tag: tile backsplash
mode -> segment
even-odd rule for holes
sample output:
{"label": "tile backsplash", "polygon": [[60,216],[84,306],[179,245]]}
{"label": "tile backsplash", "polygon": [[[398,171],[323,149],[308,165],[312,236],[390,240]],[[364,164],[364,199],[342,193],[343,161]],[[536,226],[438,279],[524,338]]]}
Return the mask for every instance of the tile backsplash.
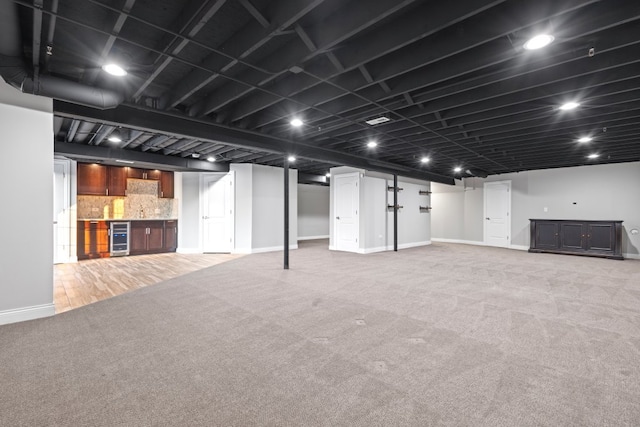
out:
{"label": "tile backsplash", "polygon": [[127,179],[127,197],[94,196],[78,195],[77,200],[77,218],[82,219],[135,219],[139,218],[160,219],[168,219],[177,218],[177,199],[158,198],[158,191],[159,181],[151,180]]}

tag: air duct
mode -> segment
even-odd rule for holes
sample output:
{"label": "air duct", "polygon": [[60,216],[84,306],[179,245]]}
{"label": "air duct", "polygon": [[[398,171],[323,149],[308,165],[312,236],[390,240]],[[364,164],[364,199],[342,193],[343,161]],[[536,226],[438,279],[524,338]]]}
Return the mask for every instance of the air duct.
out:
{"label": "air duct", "polygon": [[8,83],[25,93],[43,96],[100,109],[114,108],[123,102],[124,96],[114,91],[97,88],[71,81],[47,75],[40,75],[36,83],[31,76],[22,57],[22,44],[20,35],[19,20],[17,5],[11,0],[0,0],[0,56],[0,76]]}

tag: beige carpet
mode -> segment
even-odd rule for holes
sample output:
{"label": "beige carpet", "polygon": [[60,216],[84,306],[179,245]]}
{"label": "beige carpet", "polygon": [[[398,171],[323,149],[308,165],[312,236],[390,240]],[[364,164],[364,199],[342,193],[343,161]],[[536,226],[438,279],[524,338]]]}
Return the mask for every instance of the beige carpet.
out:
{"label": "beige carpet", "polygon": [[640,261],[617,261],[448,244],[369,255],[329,252],[326,242],[302,243],[291,255],[291,271],[281,270],[282,253],[251,255],[49,318],[0,327],[0,425],[5,426],[415,426],[440,425],[499,426],[619,426],[640,424]]}

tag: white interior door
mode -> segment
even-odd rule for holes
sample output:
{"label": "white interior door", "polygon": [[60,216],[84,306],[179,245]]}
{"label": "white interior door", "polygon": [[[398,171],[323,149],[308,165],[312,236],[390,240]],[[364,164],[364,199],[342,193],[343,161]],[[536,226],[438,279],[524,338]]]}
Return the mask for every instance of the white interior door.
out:
{"label": "white interior door", "polygon": [[54,161],[53,216],[53,235],[54,255],[53,259],[54,263],[60,263],[67,262],[69,257],[69,229],[68,208],[69,204],[68,183],[68,167],[65,163]]}
{"label": "white interior door", "polygon": [[334,177],[335,191],[334,195],[335,199],[335,233],[336,241],[335,248],[338,250],[354,252],[358,250],[359,224],[359,218],[358,214],[359,206],[359,191],[358,184],[359,178],[357,174],[352,174],[348,175],[338,175]]}
{"label": "white interior door", "polygon": [[499,181],[499,182],[484,183],[484,211],[485,215],[484,222],[484,240],[486,245],[502,247],[509,247],[510,243],[511,203],[511,181]]}
{"label": "white interior door", "polygon": [[204,193],[203,226],[204,233],[203,242],[203,248],[204,252],[228,253],[232,251],[234,247],[234,184],[233,173],[231,172],[225,175],[210,176],[204,177]]}

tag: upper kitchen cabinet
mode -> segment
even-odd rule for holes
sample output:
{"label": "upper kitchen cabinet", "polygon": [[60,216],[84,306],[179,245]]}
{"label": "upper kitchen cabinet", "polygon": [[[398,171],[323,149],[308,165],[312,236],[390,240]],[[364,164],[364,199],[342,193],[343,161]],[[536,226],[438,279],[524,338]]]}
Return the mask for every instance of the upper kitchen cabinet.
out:
{"label": "upper kitchen cabinet", "polygon": [[111,166],[108,169],[108,176],[107,195],[114,196],[125,196],[126,190],[127,169],[123,167]]}
{"label": "upper kitchen cabinet", "polygon": [[143,169],[139,168],[127,167],[127,178],[141,179],[156,180],[160,180],[162,171],[158,170]]}
{"label": "upper kitchen cabinet", "polygon": [[125,196],[126,182],[127,173],[124,167],[107,166],[98,164],[78,163],[77,168],[77,195],[84,195],[109,196]]}
{"label": "upper kitchen cabinet", "polygon": [[102,196],[106,195],[108,175],[108,167],[104,165],[85,163],[77,163],[77,195],[95,195]]}
{"label": "upper kitchen cabinet", "polygon": [[174,198],[174,173],[170,171],[161,171],[160,180],[159,197],[164,198]]}

